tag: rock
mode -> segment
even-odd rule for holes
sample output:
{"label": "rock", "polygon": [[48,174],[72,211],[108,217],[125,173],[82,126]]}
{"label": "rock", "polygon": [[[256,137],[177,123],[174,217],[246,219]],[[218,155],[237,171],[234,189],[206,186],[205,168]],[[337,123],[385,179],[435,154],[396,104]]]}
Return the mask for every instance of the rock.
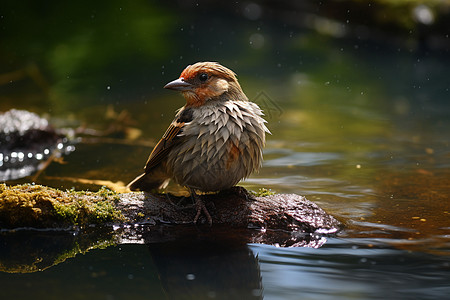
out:
{"label": "rock", "polygon": [[25,177],[30,175],[38,169],[40,164],[57,151],[70,152],[72,148],[66,148],[68,139],[66,135],[54,129],[47,120],[29,111],[13,109],[0,114],[0,181],[7,181]]}
{"label": "rock", "polygon": [[[173,240],[189,233],[187,228],[192,228],[195,211],[190,198],[178,197],[166,194],[150,194],[141,192],[117,193],[105,189],[95,192],[62,191],[39,185],[19,185],[10,187],[3,184],[0,187],[0,229],[25,227],[42,228],[83,228],[95,225],[109,226],[113,225],[123,233],[123,239],[139,239],[143,237],[147,241],[159,238]],[[242,241],[275,244],[286,246],[293,246],[297,245],[317,247],[321,245],[321,236],[336,233],[340,228],[340,223],[312,202],[301,196],[293,194],[280,194],[258,197],[251,194],[241,187],[235,187],[229,190],[201,196],[213,219],[213,230],[232,230]],[[157,230],[151,229],[160,225],[177,225],[166,229],[166,236],[154,235]],[[207,222],[202,215],[197,225],[201,227]],[[209,228],[208,224],[202,227]]]}
{"label": "rock", "polygon": [[[242,187],[236,187],[216,194],[201,196],[213,220],[213,224],[224,224],[236,227],[284,230],[290,232],[296,232],[330,234],[338,231],[340,224],[336,219],[328,214],[314,203],[301,196],[294,194],[277,194],[260,197],[254,196]],[[140,192],[138,193],[128,193],[120,194],[120,199],[117,206],[132,224],[155,224],[159,223],[168,224],[191,224],[196,210],[189,205],[183,207],[175,204],[184,200],[192,205],[191,199],[164,194],[151,194]],[[202,216],[198,222],[207,222]]]}

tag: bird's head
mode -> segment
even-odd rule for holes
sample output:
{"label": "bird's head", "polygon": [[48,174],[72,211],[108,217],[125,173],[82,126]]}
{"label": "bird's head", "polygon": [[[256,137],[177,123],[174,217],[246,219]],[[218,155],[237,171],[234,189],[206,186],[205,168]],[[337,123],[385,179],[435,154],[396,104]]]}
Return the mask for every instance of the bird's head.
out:
{"label": "bird's head", "polygon": [[237,80],[235,73],[229,69],[215,62],[198,62],[185,68],[178,79],[170,82],[163,87],[165,88],[180,91],[186,99],[187,106],[196,107],[203,105],[208,101],[224,99],[225,100],[230,98],[237,100],[248,101]]}

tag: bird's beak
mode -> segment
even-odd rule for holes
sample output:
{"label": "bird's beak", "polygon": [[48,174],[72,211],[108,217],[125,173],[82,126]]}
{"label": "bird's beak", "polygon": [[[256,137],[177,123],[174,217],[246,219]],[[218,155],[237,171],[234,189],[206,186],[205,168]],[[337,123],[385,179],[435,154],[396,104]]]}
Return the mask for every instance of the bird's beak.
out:
{"label": "bird's beak", "polygon": [[174,80],[168,83],[164,86],[164,88],[184,92],[182,91],[187,91],[192,89],[193,85],[183,80],[185,79],[181,77],[181,78]]}

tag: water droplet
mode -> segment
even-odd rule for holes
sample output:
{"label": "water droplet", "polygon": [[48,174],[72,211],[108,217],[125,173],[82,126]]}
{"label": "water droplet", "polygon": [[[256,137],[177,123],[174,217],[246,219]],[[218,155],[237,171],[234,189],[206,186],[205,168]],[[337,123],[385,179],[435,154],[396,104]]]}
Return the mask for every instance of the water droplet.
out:
{"label": "water droplet", "polygon": [[259,33],[253,33],[249,38],[249,44],[255,49],[259,49],[263,47],[265,43],[265,39],[263,35]]}
{"label": "water droplet", "polygon": [[251,2],[244,7],[243,12],[244,16],[251,20],[256,20],[260,18],[262,14],[263,11],[261,6],[259,4]]}
{"label": "water droplet", "polygon": [[25,155],[23,152],[19,152],[18,154],[18,158],[21,163],[24,159]]}

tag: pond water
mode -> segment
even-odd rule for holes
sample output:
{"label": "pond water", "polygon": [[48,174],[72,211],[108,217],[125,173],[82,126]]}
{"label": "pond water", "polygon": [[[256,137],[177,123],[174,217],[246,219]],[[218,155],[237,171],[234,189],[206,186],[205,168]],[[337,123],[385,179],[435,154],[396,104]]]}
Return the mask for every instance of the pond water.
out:
{"label": "pond water", "polygon": [[[88,136],[75,144],[75,151],[64,157],[65,164],[51,163],[35,182],[60,188],[99,189],[93,180],[127,183],[140,173],[153,144],[158,140],[184,101],[181,96],[162,89],[163,84],[176,78],[186,65],[201,60],[217,60],[235,71],[246,94],[265,110],[271,135],[267,139],[263,168],[240,185],[250,189],[268,188],[278,193],[294,193],[306,196],[346,225],[336,236],[322,238],[327,240],[321,248],[281,248],[276,246],[230,242],[226,236],[209,235],[202,230],[184,239],[155,243],[142,238],[111,241],[103,236],[94,236],[95,245],[86,245],[76,239],[86,232],[1,231],[0,285],[4,299],[216,299],[450,299],[450,58],[448,51],[417,51],[415,44],[395,42],[387,43],[356,38],[336,39],[274,21],[266,22],[195,10],[187,16],[162,6],[152,12],[166,28],[143,34],[161,42],[151,59],[141,58],[152,46],[136,45],[139,55],[124,50],[101,55],[107,46],[86,43],[99,32],[107,36],[94,10],[91,19],[94,29],[72,33],[71,38],[47,44],[48,57],[36,56],[37,71],[0,87],[3,94],[0,109],[21,108],[48,115],[55,126],[85,128],[85,132],[109,132],[107,136]],[[50,252],[58,253],[45,266],[41,264]],[[6,183],[30,182],[31,176]],[[90,54],[94,60],[71,60]],[[113,61],[122,55],[126,58],[120,64]],[[179,192],[179,187],[172,185],[168,189]],[[49,86],[42,89],[43,77]]]}

